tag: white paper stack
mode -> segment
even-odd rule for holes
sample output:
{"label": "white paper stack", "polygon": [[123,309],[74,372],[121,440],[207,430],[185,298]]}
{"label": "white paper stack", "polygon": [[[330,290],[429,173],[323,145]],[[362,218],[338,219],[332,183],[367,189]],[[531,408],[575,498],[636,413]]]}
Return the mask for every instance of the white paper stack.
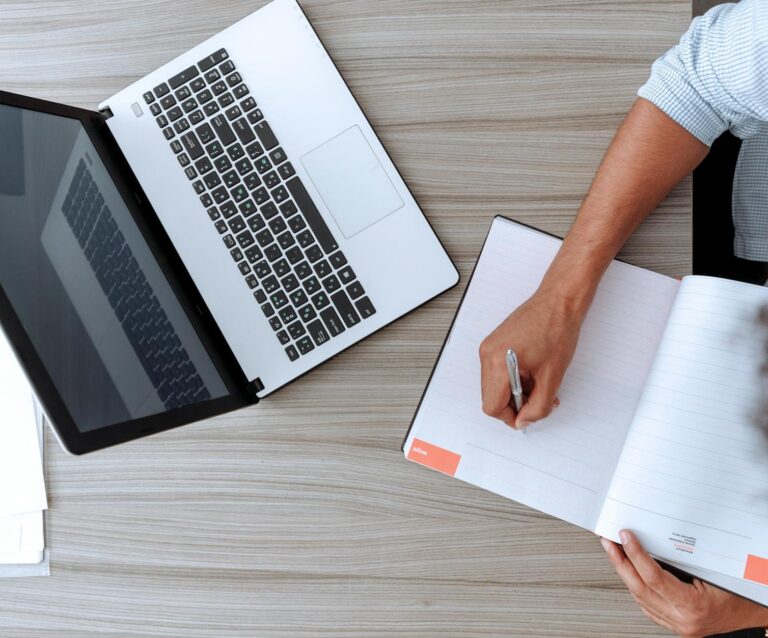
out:
{"label": "white paper stack", "polygon": [[43,417],[35,402],[31,388],[4,334],[0,330],[0,576],[19,575],[36,575],[48,573],[44,534],[44,512],[47,508],[43,469],[42,429]]}

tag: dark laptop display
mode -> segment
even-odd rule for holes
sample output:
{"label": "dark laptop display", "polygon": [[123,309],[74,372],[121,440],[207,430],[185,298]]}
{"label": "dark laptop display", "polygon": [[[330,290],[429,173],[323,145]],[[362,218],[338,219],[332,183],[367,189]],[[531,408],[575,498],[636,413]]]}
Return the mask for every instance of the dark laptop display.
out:
{"label": "dark laptop display", "polygon": [[143,237],[80,120],[0,104],[0,284],[78,429],[88,431],[228,395],[227,388]]}

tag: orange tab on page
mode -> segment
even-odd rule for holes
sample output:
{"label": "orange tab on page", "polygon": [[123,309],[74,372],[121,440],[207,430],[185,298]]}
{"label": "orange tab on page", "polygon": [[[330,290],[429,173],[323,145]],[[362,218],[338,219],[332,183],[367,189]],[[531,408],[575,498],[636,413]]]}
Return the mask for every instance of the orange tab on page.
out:
{"label": "orange tab on page", "polygon": [[764,585],[768,585],[768,558],[759,557],[754,555],[748,555],[747,558],[744,574],[744,579],[753,581]]}
{"label": "orange tab on page", "polygon": [[461,456],[453,452],[418,439],[414,439],[407,457],[410,460],[454,477],[460,461]]}

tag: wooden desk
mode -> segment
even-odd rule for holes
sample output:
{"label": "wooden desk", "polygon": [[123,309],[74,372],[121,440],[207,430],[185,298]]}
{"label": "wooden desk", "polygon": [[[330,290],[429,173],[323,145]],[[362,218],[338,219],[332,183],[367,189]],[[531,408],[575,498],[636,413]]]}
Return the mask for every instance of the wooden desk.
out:
{"label": "wooden desk", "polygon": [[[83,458],[66,457],[48,435],[49,537],[53,577],[0,582],[0,634],[9,638],[129,637],[418,636],[650,636],[664,633],[646,621],[609,566],[596,538],[581,530],[406,462],[398,450],[492,216],[498,212],[557,233],[565,233],[609,140],[655,57],[675,42],[689,21],[689,0],[601,2],[590,0],[303,0],[304,8],[464,276],[462,285],[366,341],[255,408]],[[4,89],[88,107],[263,4],[255,2],[81,0],[6,2],[0,27],[0,85]],[[686,182],[631,241],[624,258],[672,275],[687,272],[689,260],[690,189]]]}

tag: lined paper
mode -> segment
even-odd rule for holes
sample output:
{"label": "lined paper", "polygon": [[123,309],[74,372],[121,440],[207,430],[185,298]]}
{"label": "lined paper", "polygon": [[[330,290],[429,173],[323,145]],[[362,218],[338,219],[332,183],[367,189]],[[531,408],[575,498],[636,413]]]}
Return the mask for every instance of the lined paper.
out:
{"label": "lined paper", "polygon": [[768,444],[754,423],[764,399],[760,368],[765,360],[768,331],[756,323],[759,307],[768,304],[768,289],[727,280],[704,277],[684,278],[627,438],[598,526],[598,533],[616,540],[620,527],[634,529],[647,550],[662,558],[742,579],[748,554],[768,559]]}
{"label": "lined paper", "polygon": [[481,340],[517,307],[534,293],[562,241],[508,220],[495,219],[452,330],[405,445],[405,455],[416,461],[420,455],[411,453],[415,438],[460,456],[455,477],[580,526],[593,530],[679,284],[673,279],[618,262],[611,263],[584,324],[575,356],[558,394],[562,405],[548,418],[530,427],[525,435],[482,413],[478,351]]}

